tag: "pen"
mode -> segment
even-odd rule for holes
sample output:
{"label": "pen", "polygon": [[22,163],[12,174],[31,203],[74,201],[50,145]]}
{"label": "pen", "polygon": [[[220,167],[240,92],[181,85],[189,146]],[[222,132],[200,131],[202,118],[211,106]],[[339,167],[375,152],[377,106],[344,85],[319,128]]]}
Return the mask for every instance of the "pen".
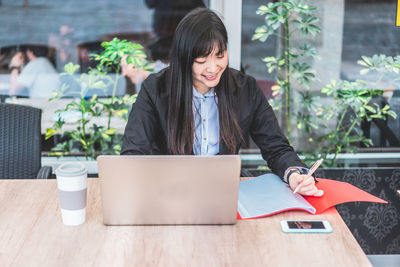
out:
{"label": "pen", "polygon": [[[314,163],[309,172],[308,175],[311,176],[321,164],[323,161],[322,157],[321,159],[320,159]],[[298,183],[298,185],[293,192],[294,194],[297,193],[297,192],[300,188],[302,184],[301,182],[299,185]]]}

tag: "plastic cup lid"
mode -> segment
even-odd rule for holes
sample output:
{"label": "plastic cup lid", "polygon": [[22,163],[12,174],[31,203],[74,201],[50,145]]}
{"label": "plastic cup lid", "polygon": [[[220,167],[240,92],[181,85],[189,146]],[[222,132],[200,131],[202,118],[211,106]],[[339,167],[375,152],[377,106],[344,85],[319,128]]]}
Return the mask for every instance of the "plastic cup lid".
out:
{"label": "plastic cup lid", "polygon": [[75,176],[79,176],[87,174],[87,169],[83,163],[79,162],[66,162],[62,164],[55,170],[56,175],[59,176],[65,176],[70,177]]}

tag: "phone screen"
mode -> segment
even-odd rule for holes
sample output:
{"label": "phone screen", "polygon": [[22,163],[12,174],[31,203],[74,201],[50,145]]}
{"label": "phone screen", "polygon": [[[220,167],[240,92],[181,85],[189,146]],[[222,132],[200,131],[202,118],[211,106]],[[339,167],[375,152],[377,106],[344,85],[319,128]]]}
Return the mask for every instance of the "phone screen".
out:
{"label": "phone screen", "polygon": [[290,229],[325,229],[324,225],[322,221],[288,221],[289,230]]}

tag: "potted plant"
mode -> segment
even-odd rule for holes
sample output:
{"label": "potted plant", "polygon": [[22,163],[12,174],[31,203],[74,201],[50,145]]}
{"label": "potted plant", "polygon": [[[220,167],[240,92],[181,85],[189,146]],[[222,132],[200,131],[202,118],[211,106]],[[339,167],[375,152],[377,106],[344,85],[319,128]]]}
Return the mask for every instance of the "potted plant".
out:
{"label": "potted plant", "polygon": [[[129,109],[136,99],[136,95],[127,95],[119,96],[116,94],[121,75],[121,71],[120,67],[121,59],[125,56],[128,63],[132,63],[137,68],[152,71],[152,64],[148,61],[141,45],[132,43],[128,41],[115,38],[108,42],[103,42],[104,51],[100,54],[91,55],[98,62],[97,69],[91,69],[88,73],[76,74],[80,66],[70,63],[65,65],[62,75],[69,83],[63,83],[59,90],[55,92],[50,101],[58,100],[67,97],[73,97],[73,99],[61,109],[57,110],[55,114],[57,118],[54,125],[46,130],[46,140],[59,133],[63,140],[52,149],[52,155],[62,156],[71,155],[77,152],[83,153],[86,159],[89,157],[95,159],[98,154],[119,154],[121,148],[122,136],[117,134],[117,129],[112,127],[112,120],[116,118],[122,118],[127,121]],[[66,114],[74,114],[68,123],[77,126],[71,130],[64,129],[67,123]],[[105,98],[99,98],[95,92],[102,92],[107,95],[111,88],[111,94]],[[78,90],[71,90],[71,83],[78,84]]]}
{"label": "potted plant", "polygon": [[[298,127],[310,133],[316,126],[313,122],[311,115],[317,108],[313,97],[308,90],[315,79],[315,72],[307,62],[307,59],[316,57],[316,50],[309,42],[309,37],[314,36],[321,31],[317,24],[318,19],[314,13],[316,7],[310,6],[299,1],[290,0],[286,2],[271,2],[258,8],[256,14],[264,16],[265,20],[264,24],[256,29],[252,39],[265,42],[273,35],[278,37],[283,45],[283,51],[281,55],[265,57],[261,60],[265,63],[269,73],[276,72],[276,85],[272,87],[273,92],[273,96],[282,96],[278,98],[269,100],[274,109],[279,111],[283,114],[282,127],[286,132],[289,142],[291,142],[292,136],[292,125],[295,120]],[[298,33],[299,31],[304,41],[297,47],[292,46],[292,36]],[[302,105],[297,113],[293,107],[293,103],[295,98],[300,98],[299,104]],[[295,82],[298,86],[293,86]]]}
{"label": "potted plant", "polygon": [[[321,106],[318,108],[316,124],[318,128],[323,130],[324,133],[311,140],[318,144],[313,150],[302,155],[307,155],[306,160],[313,161],[318,158],[324,158],[324,166],[328,167],[332,167],[336,166],[337,155],[345,149],[347,153],[353,153],[358,151],[360,143],[366,147],[373,145],[371,138],[366,138],[362,130],[361,126],[364,121],[370,122],[374,120],[385,120],[390,116],[396,119],[397,115],[382,98],[383,92],[379,87],[380,81],[384,80],[390,83],[389,77],[400,72],[400,57],[393,57],[382,55],[375,55],[371,57],[364,56],[357,63],[364,67],[360,72],[361,75],[371,72],[375,72],[378,78],[373,82],[369,82],[365,80],[347,81],[343,80],[337,81],[333,80],[332,82],[321,89],[321,93],[327,97],[331,97],[333,104],[328,106]],[[336,118],[337,115],[337,124],[332,124],[326,123]],[[382,101],[376,101],[380,98]]]}

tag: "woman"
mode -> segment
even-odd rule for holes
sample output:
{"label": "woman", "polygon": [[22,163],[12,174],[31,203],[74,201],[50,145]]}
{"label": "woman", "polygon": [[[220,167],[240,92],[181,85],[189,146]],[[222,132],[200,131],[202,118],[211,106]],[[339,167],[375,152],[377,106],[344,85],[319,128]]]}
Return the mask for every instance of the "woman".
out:
{"label": "woman", "polygon": [[190,154],[201,155],[236,154],[249,133],[260,148],[263,156],[271,170],[287,182],[293,190],[302,182],[299,194],[320,196],[324,193],[316,188],[313,177],[301,173],[305,167],[281,131],[272,109],[253,78],[228,67],[227,34],[225,27],[219,17],[211,10],[200,8],[189,13],[179,24],[175,32],[170,59],[170,66],[158,73],[152,74],[143,82],[141,90],[131,112],[125,131],[121,154],[136,154],[157,155],[164,154],[181,155]]}

